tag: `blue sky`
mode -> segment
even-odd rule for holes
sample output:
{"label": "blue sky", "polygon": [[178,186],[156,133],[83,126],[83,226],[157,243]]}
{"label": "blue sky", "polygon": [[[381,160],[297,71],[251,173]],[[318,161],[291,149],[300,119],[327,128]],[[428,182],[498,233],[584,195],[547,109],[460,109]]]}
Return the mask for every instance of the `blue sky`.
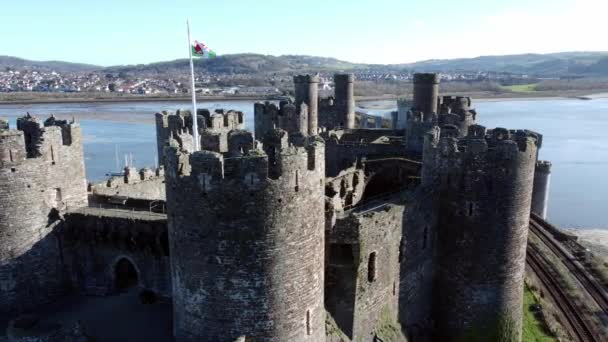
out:
{"label": "blue sky", "polygon": [[608,11],[608,0],[510,0],[506,1],[484,0],[378,0],[368,1],[302,0],[298,1],[254,0],[141,1],[137,0],[70,1],[66,0],[4,0],[0,19],[0,54],[39,60],[60,60],[105,65],[146,63],[187,57],[185,18],[190,17],[193,38],[203,41],[219,54],[250,52],[266,54],[302,54],[334,57],[353,62],[378,63],[400,63],[421,60],[513,53],[608,50],[608,21],[604,17]]}

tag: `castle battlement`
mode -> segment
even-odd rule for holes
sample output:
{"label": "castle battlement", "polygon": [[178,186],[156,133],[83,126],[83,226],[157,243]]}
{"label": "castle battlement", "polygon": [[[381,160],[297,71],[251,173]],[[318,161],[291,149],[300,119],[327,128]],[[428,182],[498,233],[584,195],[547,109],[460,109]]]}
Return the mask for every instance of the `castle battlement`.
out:
{"label": "castle battlement", "polygon": [[472,101],[472,97],[455,96],[451,96],[443,96],[439,97],[438,102],[439,107],[442,113],[446,112],[448,113],[453,112],[457,113],[469,111],[471,109]]}
{"label": "castle battlement", "polygon": [[408,116],[408,124],[411,123],[427,123],[429,122],[436,123],[438,118],[436,113],[425,113],[421,111],[417,111],[415,110],[410,112]]}
{"label": "castle battlement", "polygon": [[504,128],[498,128],[487,130],[483,126],[477,125],[470,126],[469,134],[464,138],[457,138],[456,133],[457,127],[442,127],[438,146],[438,150],[441,156],[453,158],[486,158],[489,162],[501,159],[509,159],[514,158],[516,154],[522,154],[536,156],[538,145],[538,140],[537,136],[534,132],[523,130],[508,130]]}
{"label": "castle battlement", "polygon": [[285,130],[291,134],[295,133],[299,133],[303,135],[308,135],[308,105],[304,102],[297,105],[287,101],[281,101],[278,106],[267,101],[264,103],[256,103],[254,106],[254,116],[255,126],[254,128],[256,137],[262,137],[269,131],[275,128],[279,128]]}
{"label": "castle battlement", "polygon": [[536,164],[536,172],[542,172],[547,174],[551,173],[552,162],[543,160],[538,160]]}
{"label": "castle battlement", "polygon": [[[235,130],[242,130],[244,127],[244,114],[240,111],[217,109],[213,112],[206,109],[197,109],[197,121],[199,129],[200,145],[203,149],[213,150],[219,152],[228,152],[228,146],[227,138],[230,131]],[[193,151],[193,135],[192,130],[193,124],[191,111],[181,109],[175,112],[171,112],[165,111],[156,113],[156,127],[157,135],[158,159],[161,164],[164,162],[164,147],[169,145],[174,144],[187,151]]]}
{"label": "castle battlement", "polygon": [[79,143],[74,148],[76,152],[81,151],[80,138],[80,127],[77,123],[60,120],[57,120],[52,116],[45,120],[43,124],[36,118],[29,115],[17,119],[17,129],[9,129],[8,123],[3,125],[5,129],[0,130],[0,164],[14,166],[21,163],[27,159],[37,160],[41,160],[45,162],[50,162],[54,165],[64,157],[68,157],[63,150],[70,148],[75,140]]}
{"label": "castle battlement", "polygon": [[298,182],[297,178],[305,176],[311,172],[318,173],[318,169],[324,165],[324,144],[318,139],[304,139],[299,143],[289,142],[288,134],[283,130],[277,129],[270,132],[264,137],[263,144],[253,140],[250,132],[244,131],[232,131],[229,135],[230,152],[226,155],[212,151],[205,150],[192,153],[181,151],[175,147],[167,148],[167,176],[175,178],[194,177],[199,181],[204,191],[210,190],[221,182],[238,182],[246,188],[258,188],[259,182],[269,179],[276,180],[284,176],[294,177],[294,186]]}
{"label": "castle battlement", "polygon": [[436,73],[415,73],[413,78],[413,82],[415,83],[434,84],[438,84],[440,81],[440,75]]}
{"label": "castle battlement", "polygon": [[293,77],[294,84],[295,83],[318,83],[319,81],[319,77],[315,75],[297,75]]}

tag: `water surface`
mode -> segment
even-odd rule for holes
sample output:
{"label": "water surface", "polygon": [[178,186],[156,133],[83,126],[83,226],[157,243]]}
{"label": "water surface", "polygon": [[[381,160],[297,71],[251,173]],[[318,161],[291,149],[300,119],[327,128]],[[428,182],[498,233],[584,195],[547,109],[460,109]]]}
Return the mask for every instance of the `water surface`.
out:
{"label": "water surface", "polygon": [[[544,137],[540,157],[553,163],[548,215],[550,221],[563,227],[608,228],[608,220],[603,215],[608,203],[608,143],[608,99],[596,99],[589,101],[562,99],[541,100],[510,100],[491,102],[479,102],[475,104],[478,114],[478,122],[487,127],[524,128],[541,132]],[[160,110],[174,110],[178,108],[188,108],[189,102],[151,102],[130,103],[33,104],[29,105],[0,105],[0,116],[11,119],[13,128],[15,118],[28,112],[43,117],[53,112],[60,117],[76,117],[83,128],[87,178],[91,181],[103,181],[107,172],[116,171],[116,151],[118,150],[119,167],[123,166],[125,154],[133,156],[133,163],[136,167],[155,166],[156,143],[153,113]],[[198,104],[202,108],[229,108],[244,111],[246,128],[253,128],[253,101],[215,101]],[[368,110],[369,114],[390,114],[390,109]]]}

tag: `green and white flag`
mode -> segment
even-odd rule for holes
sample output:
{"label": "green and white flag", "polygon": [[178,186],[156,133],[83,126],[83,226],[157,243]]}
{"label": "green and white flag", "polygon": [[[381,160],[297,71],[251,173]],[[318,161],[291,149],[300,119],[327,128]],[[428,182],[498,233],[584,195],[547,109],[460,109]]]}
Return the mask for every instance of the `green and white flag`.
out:
{"label": "green and white flag", "polygon": [[216,56],[215,52],[213,51],[207,46],[203,43],[195,40],[193,44],[192,45],[192,56],[197,57],[211,58],[215,58]]}

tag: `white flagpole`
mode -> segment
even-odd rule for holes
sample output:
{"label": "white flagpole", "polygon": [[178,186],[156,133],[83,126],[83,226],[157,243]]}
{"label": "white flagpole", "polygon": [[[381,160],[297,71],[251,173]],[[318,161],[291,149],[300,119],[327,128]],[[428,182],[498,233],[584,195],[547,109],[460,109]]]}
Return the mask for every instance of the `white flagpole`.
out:
{"label": "white flagpole", "polygon": [[198,125],[197,118],[196,96],[195,93],[195,82],[193,66],[192,51],[192,43],[191,39],[190,34],[189,20],[187,19],[188,46],[191,76],[191,82],[192,104],[192,108],[193,130],[193,145],[194,151],[199,151]]}

